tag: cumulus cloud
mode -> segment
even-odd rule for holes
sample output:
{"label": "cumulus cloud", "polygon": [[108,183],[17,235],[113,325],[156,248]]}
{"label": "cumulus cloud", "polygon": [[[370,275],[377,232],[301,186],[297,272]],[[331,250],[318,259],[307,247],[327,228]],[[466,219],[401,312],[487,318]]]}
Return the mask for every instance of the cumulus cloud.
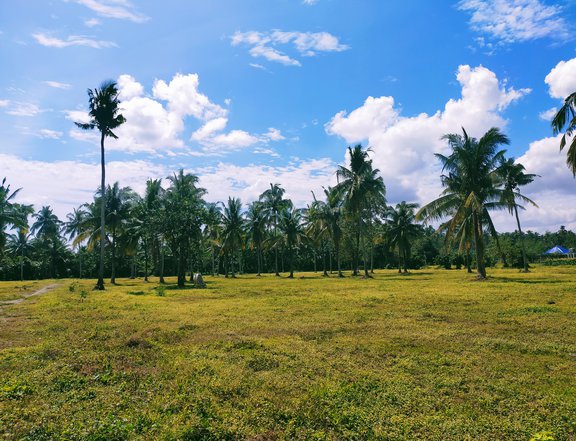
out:
{"label": "cumulus cloud", "polygon": [[[133,5],[128,0],[74,0],[75,2],[84,6],[90,9],[99,15],[103,17],[127,20],[138,23],[142,23],[148,21],[150,18],[136,11]],[[94,23],[95,19],[92,19],[91,22]]]}
{"label": "cumulus cloud", "polygon": [[62,48],[73,46],[83,46],[98,49],[118,46],[114,42],[101,40],[96,40],[88,36],[70,35],[64,40],[41,33],[35,33],[31,36],[40,44],[47,47]]}
{"label": "cumulus cloud", "polygon": [[242,32],[236,32],[231,39],[233,46],[241,45],[250,46],[249,52],[252,57],[261,57],[269,61],[276,62],[289,66],[301,66],[301,62],[297,59],[288,55],[280,50],[278,46],[292,47],[299,55],[309,57],[317,55],[320,52],[340,52],[349,49],[349,46],[340,43],[338,37],[326,32],[290,32],[275,30],[271,32],[258,32],[254,31]]}
{"label": "cumulus cloud", "polygon": [[53,130],[49,129],[42,129],[38,132],[37,136],[44,139],[59,139],[63,136],[63,132]]}
{"label": "cumulus cloud", "polygon": [[484,34],[502,44],[528,41],[546,37],[564,40],[571,38],[568,24],[562,16],[562,8],[557,5],[546,5],[538,0],[463,0],[458,3],[458,8],[471,13],[470,25],[473,30]]}
{"label": "cumulus cloud", "polygon": [[573,58],[567,61],[560,61],[550,72],[545,78],[545,82],[549,88],[549,93],[551,97],[560,99],[562,100],[575,91],[576,91],[576,58]]}
{"label": "cumulus cloud", "polygon": [[545,121],[551,121],[556,114],[558,110],[556,107],[554,107],[539,113],[539,118]]}
{"label": "cumulus cloud", "polygon": [[[280,132],[273,128],[263,135],[252,134],[244,130],[237,129],[226,132],[229,110],[213,102],[204,94],[199,91],[199,79],[197,74],[177,74],[169,81],[155,80],[151,95],[146,95],[144,86],[131,75],[123,74],[117,79],[121,111],[127,122],[114,131],[119,139],[110,139],[107,144],[109,149],[134,153],[139,152],[175,155],[175,149],[183,153],[202,155],[220,155],[257,144],[284,139]],[[185,134],[189,118],[202,123],[201,127],[192,133],[189,139],[201,145],[203,151],[191,151],[185,139]],[[70,133],[71,137],[77,140],[95,143],[99,141],[91,133],[73,129]],[[89,122],[89,115],[83,111],[74,110],[66,112],[66,119],[77,122]]]}
{"label": "cumulus cloud", "polygon": [[473,136],[479,137],[491,127],[504,127],[506,122],[501,113],[513,102],[530,92],[529,89],[521,89],[507,88],[504,82],[500,82],[493,72],[481,66],[473,68],[467,65],[459,66],[456,77],[461,87],[461,97],[457,99],[450,99],[442,109],[431,115],[424,113],[408,117],[402,116],[392,97],[368,97],[362,106],[348,113],[344,111],[338,112],[325,126],[327,133],[340,136],[348,143],[353,143],[366,141],[373,151],[374,165],[380,169],[388,189],[389,202],[395,203],[404,200],[426,203],[437,197],[440,191],[439,166],[433,155],[436,152],[446,152],[447,144],[440,138],[447,133],[461,133],[462,126]]}

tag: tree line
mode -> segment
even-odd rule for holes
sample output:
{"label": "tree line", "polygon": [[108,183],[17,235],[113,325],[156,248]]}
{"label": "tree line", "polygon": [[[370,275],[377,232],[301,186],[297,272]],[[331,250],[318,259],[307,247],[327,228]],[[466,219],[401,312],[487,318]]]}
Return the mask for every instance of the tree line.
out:
{"label": "tree line", "polygon": [[[79,258],[78,276],[82,277],[82,257],[94,260],[97,249],[98,280],[96,288],[103,289],[105,266],[107,262],[111,283],[115,283],[120,260],[131,259],[131,272],[134,277],[142,261],[145,280],[153,272],[164,280],[167,254],[170,270],[177,275],[178,286],[184,286],[187,272],[203,271],[208,251],[212,274],[222,273],[233,276],[246,270],[246,261],[254,260],[253,271],[259,274],[271,268],[278,277],[285,262],[291,278],[298,263],[333,260],[336,274],[342,278],[343,260],[355,276],[370,277],[375,258],[397,264],[399,273],[411,267],[412,249],[417,240],[434,235],[420,223],[441,222],[434,236],[442,239],[432,260],[454,248],[470,272],[473,261],[479,278],[486,278],[487,244],[494,242],[505,266],[508,262],[490,213],[496,210],[508,210],[516,218],[523,271],[528,271],[528,258],[518,210],[534,202],[521,193],[521,188],[538,176],[525,173],[524,167],[506,154],[501,147],[509,144],[509,139],[497,128],[492,128],[479,139],[473,138],[463,129],[461,134],[448,134],[443,137],[452,150],[449,155],[435,154],[442,164],[441,182],[444,190],[438,198],[422,207],[404,201],[392,207],[387,204],[385,183],[362,145],[348,148],[348,164],[337,167],[337,185],[325,188],[320,198],[313,194],[313,202],[303,208],[296,208],[280,184],[273,184],[244,210],[239,198],[229,197],[226,203],[210,203],[205,200],[206,190],[198,186],[199,178],[182,170],[167,178],[170,186],[163,188],[161,180],[147,180],[145,194],[141,197],[128,187],[105,184],[105,138],[117,136],[112,132],[126,121],[120,113],[117,85],[113,82],[104,82],[100,89],[88,90],[90,123],[75,123],[84,130],[96,129],[100,132],[101,168],[101,184],[92,201],[84,204],[68,214],[66,222],[61,222],[47,205],[35,214],[32,207],[13,202],[19,190],[12,192],[4,180],[0,189],[0,250],[4,262],[6,249],[13,255],[19,252],[20,276],[24,274],[24,257],[34,244],[42,243],[44,276],[63,275],[57,271],[67,248],[62,235],[66,235]],[[574,99],[571,95],[552,123],[556,133],[568,123],[566,134],[571,137],[574,124]],[[574,148],[573,141],[567,158],[570,166]],[[8,236],[7,227],[11,227],[17,231]],[[34,220],[30,227],[27,219],[31,214]],[[567,142],[564,135],[561,147]]]}

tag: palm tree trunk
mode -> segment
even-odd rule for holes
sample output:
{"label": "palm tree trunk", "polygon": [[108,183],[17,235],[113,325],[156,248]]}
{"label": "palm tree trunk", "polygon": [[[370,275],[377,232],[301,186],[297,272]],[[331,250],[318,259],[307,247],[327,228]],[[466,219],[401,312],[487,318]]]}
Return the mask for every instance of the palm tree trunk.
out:
{"label": "palm tree trunk", "polygon": [[[278,264],[278,245],[276,242],[275,247],[275,274],[276,276],[280,276],[278,269],[279,269]],[[276,210],[275,214],[274,231],[275,240],[277,237],[277,232],[278,214]]]}
{"label": "palm tree trunk", "polygon": [[340,249],[340,241],[338,240],[339,241],[335,241],[335,246],[337,265],[338,277],[344,277],[344,276],[341,270],[341,266]]}
{"label": "palm tree trunk", "polygon": [[24,275],[23,277],[24,271],[24,251],[23,247],[21,251],[20,262],[20,280],[23,281],[24,279]]}
{"label": "palm tree trunk", "polygon": [[477,273],[479,279],[486,279],[486,272],[484,260],[484,246],[481,232],[482,228],[481,223],[476,212],[472,212],[474,233],[475,246],[477,265]]}
{"label": "palm tree trunk", "polygon": [[215,276],[216,276],[215,265],[215,251],[213,243],[211,246],[212,258],[212,275]]}
{"label": "palm tree trunk", "polygon": [[524,237],[523,233],[521,229],[517,207],[518,206],[514,205],[515,216],[517,221],[518,231],[519,231],[521,244],[523,261],[523,272],[529,272],[527,259],[525,247]]}
{"label": "palm tree trunk", "polygon": [[373,274],[374,274],[374,248],[373,244],[371,244],[370,259],[370,273]]}
{"label": "palm tree trunk", "polygon": [[323,254],[322,252],[323,260],[323,277],[329,277],[329,275],[327,271],[326,262],[326,247],[323,247]]}
{"label": "palm tree trunk", "polygon": [[115,225],[113,225],[112,234],[112,249],[111,270],[111,277],[110,282],[113,284],[117,283],[116,282],[115,266],[116,260],[116,229]]}
{"label": "palm tree trunk", "polygon": [[82,257],[80,249],[78,249],[79,263],[79,277],[81,280],[82,276]]}
{"label": "palm tree trunk", "polygon": [[256,248],[257,260],[257,276],[259,277],[261,276],[262,266],[262,258],[260,246],[257,246]]}
{"label": "palm tree trunk", "polygon": [[289,249],[289,261],[290,273],[289,278],[294,278],[293,259],[293,251],[291,246]]}
{"label": "palm tree trunk", "polygon": [[105,184],[105,155],[104,144],[105,134],[103,131],[101,134],[101,202],[101,210],[100,217],[101,215],[100,236],[100,256],[98,280],[95,289],[98,290],[104,290],[104,261],[105,239],[105,191],[106,193]]}
{"label": "palm tree trunk", "polygon": [[164,269],[165,257],[164,252],[164,248],[161,244],[160,255],[160,264],[159,279],[159,283],[163,284],[165,283],[164,276]]}
{"label": "palm tree trunk", "polygon": [[148,282],[148,248],[146,245],[146,243],[144,243],[144,248],[145,266],[144,281]]}
{"label": "palm tree trunk", "polygon": [[180,288],[184,288],[186,279],[185,278],[185,271],[184,246],[180,244],[178,256],[177,280],[177,286]]}
{"label": "palm tree trunk", "polygon": [[468,245],[466,248],[466,263],[467,271],[468,273],[472,273],[471,264],[471,259],[470,248]]}
{"label": "palm tree trunk", "polygon": [[358,214],[357,226],[356,235],[356,244],[355,251],[353,267],[354,266],[353,272],[353,276],[358,276],[359,274],[359,265],[360,243],[360,235],[361,221],[360,214]]}

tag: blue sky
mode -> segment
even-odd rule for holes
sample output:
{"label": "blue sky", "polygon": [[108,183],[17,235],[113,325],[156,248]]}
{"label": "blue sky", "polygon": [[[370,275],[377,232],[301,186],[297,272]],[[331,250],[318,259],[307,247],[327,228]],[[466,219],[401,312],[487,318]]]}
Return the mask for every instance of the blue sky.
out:
{"label": "blue sky", "polygon": [[[550,129],[549,116],[567,94],[576,89],[576,45],[573,36],[576,8],[574,1],[490,0],[387,2],[376,0],[243,0],[199,1],[55,0],[43,2],[16,2],[0,2],[0,128],[3,140],[0,146],[0,172],[15,187],[22,187],[21,201],[53,206],[60,217],[91,197],[99,179],[97,134],[77,130],[72,123],[84,119],[87,106],[86,90],[109,78],[119,82],[126,123],[118,132],[119,142],[108,142],[109,183],[115,180],[141,191],[147,177],[164,177],[182,167],[199,175],[212,200],[224,200],[230,194],[251,202],[272,182],[279,182],[300,206],[311,199],[311,191],[334,183],[334,169],[345,160],[345,146],[361,143],[372,148],[374,162],[382,172],[392,204],[404,199],[425,204],[440,193],[439,169],[432,153],[446,150],[440,135],[465,128],[476,137],[494,125],[502,128],[512,140],[508,152],[543,177],[525,190],[540,205],[523,213],[527,228],[542,231],[565,225],[576,229],[576,186]],[[498,213],[495,221],[500,230],[513,230],[513,218]]]}

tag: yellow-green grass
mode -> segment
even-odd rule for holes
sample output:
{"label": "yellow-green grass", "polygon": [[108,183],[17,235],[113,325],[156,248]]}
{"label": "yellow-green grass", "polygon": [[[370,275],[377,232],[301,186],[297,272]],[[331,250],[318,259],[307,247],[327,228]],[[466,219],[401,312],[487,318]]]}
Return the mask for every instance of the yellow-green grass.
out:
{"label": "yellow-green grass", "polygon": [[[512,270],[490,270],[491,279],[480,283],[463,271],[427,269],[400,276],[395,271],[377,271],[374,280],[323,278],[318,274],[298,274],[296,279],[244,276],[233,279],[206,277],[208,289],[176,289],[169,284],[163,296],[157,296],[156,283],[124,279],[104,292],[91,291],[94,281],[78,281],[72,291],[68,280],[53,291],[4,309],[0,323],[0,438],[36,440],[61,439],[108,440],[121,439],[200,440],[237,439],[268,440],[283,439],[482,440],[576,439],[576,268],[537,267],[528,275]],[[88,294],[84,300],[80,294],[84,288]]]}
{"label": "yellow-green grass", "polygon": [[34,292],[51,283],[59,283],[55,280],[36,280],[32,281],[20,281],[0,282],[0,308],[4,302],[20,299],[29,294]]}

